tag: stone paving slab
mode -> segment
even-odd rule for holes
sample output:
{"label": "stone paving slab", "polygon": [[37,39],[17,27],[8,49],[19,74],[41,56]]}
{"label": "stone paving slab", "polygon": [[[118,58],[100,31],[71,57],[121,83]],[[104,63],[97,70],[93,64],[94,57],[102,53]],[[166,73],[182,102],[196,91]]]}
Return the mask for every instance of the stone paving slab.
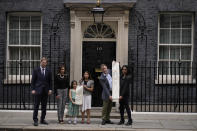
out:
{"label": "stone paving slab", "polygon": [[65,124],[58,124],[57,121],[57,114],[55,111],[49,112],[48,111],[46,120],[51,124],[47,125],[43,125],[39,124],[38,128],[33,126],[32,115],[32,111],[17,111],[19,112],[11,111],[0,111],[0,131],[33,131],[37,130],[44,131],[42,130],[57,131],[86,131],[84,130],[93,131],[102,131],[100,130],[108,131],[112,131],[116,130],[125,131],[131,130],[132,131],[197,131],[197,114],[193,113],[194,114],[183,114],[173,113],[175,114],[169,113],[134,113],[132,114],[133,118],[134,121],[132,126],[118,125],[119,119],[112,119],[112,121],[116,124],[113,124],[101,125],[101,119],[99,118],[91,118],[91,124],[81,124],[80,122],[81,118],[78,118],[78,122],[79,121],[77,125],[69,124],[66,123],[67,118],[65,118]]}

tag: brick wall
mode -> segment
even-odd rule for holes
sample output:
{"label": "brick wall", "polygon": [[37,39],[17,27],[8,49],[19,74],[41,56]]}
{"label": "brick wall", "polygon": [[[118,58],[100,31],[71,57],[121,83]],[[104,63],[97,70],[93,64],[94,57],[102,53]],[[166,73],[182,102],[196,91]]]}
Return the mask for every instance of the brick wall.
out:
{"label": "brick wall", "polygon": [[[65,8],[62,0],[55,0],[57,1],[51,0],[14,0],[16,1],[8,0],[1,0],[0,5],[0,56],[0,60],[5,60],[6,58],[6,32],[7,34],[6,27],[6,19],[7,13],[12,12],[21,12],[19,11],[26,12],[32,12],[36,11],[37,12],[41,12],[42,16],[43,33],[42,34],[42,50],[43,56],[49,56],[50,50],[49,51],[50,45],[49,47],[50,41],[50,30],[53,19],[54,16],[59,12],[64,9],[65,13],[63,15],[61,20],[59,24],[61,29],[61,31],[56,35],[60,35],[61,39],[60,38],[61,56],[61,61],[63,61],[64,55],[65,50],[66,52],[66,62],[68,70],[69,68],[69,63],[70,55],[69,57],[70,45],[70,26],[69,22],[70,20],[69,11],[70,10]],[[57,51],[57,49],[53,48],[52,53],[58,52]],[[58,47],[58,45],[52,45],[52,47]],[[55,61],[58,59],[52,59]]]}
{"label": "brick wall", "polygon": [[[197,34],[197,20],[196,13],[197,15],[197,10],[196,5],[197,7],[197,1],[195,0],[138,0],[136,4],[136,5],[135,9],[142,14],[146,22],[146,24],[147,28],[146,33],[148,37],[147,42],[147,59],[152,61],[156,61],[157,59],[157,48],[158,42],[157,44],[158,38],[158,16],[160,12],[190,12],[194,13],[194,32],[194,60],[196,63],[197,59],[197,38],[195,34]],[[136,44],[137,43],[136,36],[137,35],[136,30],[137,26],[135,20],[137,18],[134,18],[132,13],[133,13],[131,8],[130,14],[129,33],[129,62],[130,66],[134,61],[135,64],[136,60],[137,51]],[[145,50],[144,52],[145,47],[145,43],[140,44],[139,42],[139,49],[138,47],[139,55],[139,59],[137,60],[141,61],[144,60],[145,54]]]}
{"label": "brick wall", "polygon": [[[58,58],[59,51],[60,53],[60,62],[65,62],[66,64],[67,71],[69,72],[70,64],[70,15],[69,9],[65,8],[62,0],[1,0],[0,3],[0,60],[1,62],[6,60],[7,34],[7,29],[6,25],[7,21],[7,13],[12,12],[41,12],[42,16],[42,30],[43,28],[42,37],[42,55],[48,57],[50,56],[50,30],[51,26],[54,16],[60,12],[60,11],[64,10],[64,14],[63,14],[59,24],[60,25],[60,29],[59,33],[56,34],[60,36],[60,46],[59,46],[57,42],[55,46],[53,42],[52,43],[52,51],[51,49],[52,57],[52,62],[57,62]],[[3,96],[3,89],[2,82],[0,84],[0,96],[2,96]],[[17,88],[19,92],[19,89],[20,85],[19,85],[12,87],[13,92],[16,92]],[[2,80],[3,76],[3,72],[2,68],[1,68],[0,73],[0,79]],[[6,91],[5,91],[4,92],[4,97],[6,95]],[[7,90],[6,85],[5,86],[4,90]],[[20,96],[17,92],[16,96]],[[2,101],[2,97],[0,99],[1,103]],[[29,91],[29,88],[27,88],[27,91]],[[0,68],[4,66],[1,65]],[[59,48],[60,47],[60,50],[58,50]]]}
{"label": "brick wall", "polygon": [[[158,42],[158,17],[160,12],[190,12],[194,13],[194,52],[193,56],[194,58],[194,62],[197,62],[197,36],[196,38],[197,30],[197,16],[196,18],[197,10],[197,0],[138,0],[135,6],[135,10],[141,13],[145,20],[147,29],[146,31],[147,39],[147,55],[145,55],[146,41],[140,42],[139,40],[138,49],[137,48],[137,31],[138,23],[137,25],[136,20],[134,12],[131,8],[130,12],[129,33],[129,47],[128,45],[129,51],[129,65],[136,67],[137,55],[137,49],[138,51],[138,61],[141,62],[137,65],[144,65],[144,61],[147,56],[147,61],[152,61],[157,61]],[[163,101],[169,102],[172,97],[173,99],[176,94],[171,91],[173,90],[178,90],[177,85],[170,85],[163,86],[154,84],[155,82],[153,69],[150,71],[153,73],[149,73],[150,69],[145,70],[140,68],[137,71],[135,67],[134,71],[134,82],[133,93],[135,101],[151,101],[155,99],[159,102]],[[192,96],[194,101],[196,97],[195,91],[196,93],[196,85],[181,85],[181,91],[180,89],[181,96],[181,100],[185,100],[184,95],[184,91],[190,92],[188,97],[189,100],[191,100],[189,97]],[[150,66],[149,62],[148,62],[147,66]],[[196,75],[195,71],[193,75]],[[190,86],[190,88],[186,87]],[[164,96],[160,95],[163,94]],[[138,78],[137,76],[138,73]]]}
{"label": "brick wall", "polygon": [[[57,34],[60,35],[60,46],[61,62],[65,57],[66,67],[69,72],[70,58],[70,22],[69,9],[65,8],[62,0],[1,0],[0,3],[0,60],[5,60],[6,58],[6,14],[10,12],[14,12],[21,11],[25,12],[32,11],[38,11],[42,13],[43,26],[42,43],[43,56],[49,56],[50,50],[49,42],[50,36],[50,32],[49,32],[53,18],[58,12],[64,9],[65,11],[62,18],[60,25],[61,31]],[[193,12],[195,16],[194,29],[194,61],[197,62],[197,38],[195,34],[197,34],[197,19],[196,15],[197,11],[197,0],[138,0],[135,6],[135,9],[142,14],[145,19],[147,28],[146,32],[147,36],[147,61],[156,61],[157,59],[158,22],[158,18],[159,12]],[[143,97],[142,101],[147,101],[152,100],[155,96],[159,96],[156,101],[160,102],[163,99],[160,94],[164,93],[165,94],[169,92],[167,91],[171,89],[162,90],[165,89],[159,86],[160,85],[154,86],[154,73],[144,76],[144,71],[140,70],[138,73],[142,72],[140,78],[134,78],[134,88],[133,90],[136,100],[141,100],[140,98],[141,94]],[[137,34],[137,23],[136,25],[132,9],[131,9],[130,13],[129,34],[129,44],[128,48],[129,52],[129,64],[130,66],[137,61],[136,57],[137,55],[137,42],[136,38]],[[143,43],[139,42],[138,46],[138,61],[144,61],[145,57],[145,47],[146,43],[144,41]],[[57,61],[57,54],[59,50],[58,46],[52,44],[52,51],[53,61]],[[190,95],[192,92],[196,92],[196,85],[190,87],[188,91]],[[145,97],[145,89],[147,93],[151,94]],[[196,98],[196,94],[193,94],[192,98]],[[171,88],[169,85],[165,87]],[[134,74],[135,76],[136,74],[135,69]],[[174,89],[178,87],[176,85]],[[171,94],[172,97],[175,94]],[[66,52],[66,54],[63,53]],[[170,96],[167,97],[170,98]]]}

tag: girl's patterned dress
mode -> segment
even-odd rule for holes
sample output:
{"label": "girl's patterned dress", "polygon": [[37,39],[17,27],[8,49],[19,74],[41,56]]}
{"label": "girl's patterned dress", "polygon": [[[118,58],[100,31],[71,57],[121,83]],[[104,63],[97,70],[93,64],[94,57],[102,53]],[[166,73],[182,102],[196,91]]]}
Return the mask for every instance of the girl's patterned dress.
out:
{"label": "girl's patterned dress", "polygon": [[[68,109],[68,116],[71,116],[75,117],[79,115],[79,105],[74,104],[70,101],[69,100]],[[73,101],[75,102],[76,92],[76,90],[72,89],[71,90],[71,96]]]}

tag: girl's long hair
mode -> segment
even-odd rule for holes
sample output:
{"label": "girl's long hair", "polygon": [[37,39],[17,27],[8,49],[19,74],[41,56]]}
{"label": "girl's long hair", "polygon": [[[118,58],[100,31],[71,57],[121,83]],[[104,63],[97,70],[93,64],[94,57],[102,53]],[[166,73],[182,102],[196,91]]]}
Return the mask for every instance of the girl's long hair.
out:
{"label": "girl's long hair", "polygon": [[85,79],[84,74],[87,73],[88,73],[89,77],[88,79],[91,80],[92,80],[92,79],[91,75],[89,71],[85,71],[83,74],[82,81],[86,80]]}
{"label": "girl's long hair", "polygon": [[74,79],[71,83],[70,89],[73,89],[73,84],[76,82],[77,85],[77,81],[75,80]]}

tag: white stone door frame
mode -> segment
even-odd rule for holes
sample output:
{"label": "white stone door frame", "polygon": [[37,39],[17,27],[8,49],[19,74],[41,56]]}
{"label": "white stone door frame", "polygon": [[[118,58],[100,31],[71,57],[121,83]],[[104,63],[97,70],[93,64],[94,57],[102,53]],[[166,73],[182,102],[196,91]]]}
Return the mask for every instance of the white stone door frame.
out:
{"label": "white stone door frame", "polygon": [[[83,21],[92,21],[93,24],[93,17],[89,15],[85,16],[81,16],[76,14],[78,13],[74,10],[71,10],[70,12],[71,32],[71,40],[70,59],[70,81],[75,80],[79,81],[81,79],[82,75],[82,46],[84,39],[83,39],[82,24]],[[109,13],[114,15],[112,16],[105,16],[104,18],[104,22],[106,21],[111,22],[109,21],[116,22],[117,22],[117,27],[116,40],[116,60],[120,62],[120,65],[128,64],[128,30],[129,14],[129,10],[124,10],[122,14],[122,12],[116,16],[114,16],[115,13],[111,12]],[[94,41],[109,41],[111,40],[103,39],[98,39]]]}

